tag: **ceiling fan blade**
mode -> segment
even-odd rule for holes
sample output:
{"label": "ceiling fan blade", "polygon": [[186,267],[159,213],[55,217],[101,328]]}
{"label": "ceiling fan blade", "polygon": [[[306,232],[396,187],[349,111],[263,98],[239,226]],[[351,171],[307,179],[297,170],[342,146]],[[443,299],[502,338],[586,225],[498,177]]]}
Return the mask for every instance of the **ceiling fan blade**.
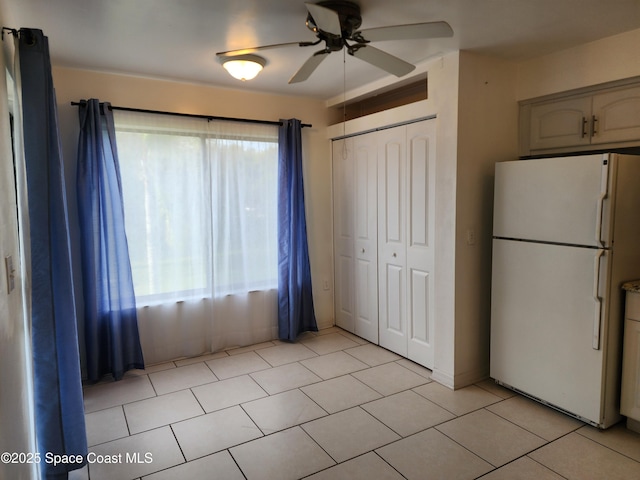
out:
{"label": "ceiling fan blade", "polygon": [[288,83],[290,84],[303,82],[309,78],[309,77],[329,54],[331,52],[324,50],[317,52],[309,58],[295,74],[291,78]]}
{"label": "ceiling fan blade", "polygon": [[306,6],[309,13],[313,19],[316,25],[321,31],[337,36],[342,36],[339,14],[335,11],[317,4],[305,3]]}
{"label": "ceiling fan blade", "polygon": [[257,51],[278,48],[290,46],[305,46],[314,44],[319,42],[290,42],[286,43],[283,43],[267,45],[255,47],[232,50],[221,52],[216,53],[216,56],[221,57],[230,57],[240,55],[250,54]]}
{"label": "ceiling fan blade", "polygon": [[379,68],[398,77],[404,76],[414,70],[415,66],[397,57],[375,48],[369,45],[356,45],[349,53],[354,56]]}
{"label": "ceiling fan blade", "polygon": [[356,32],[353,36],[361,35],[365,40],[370,41],[403,40],[448,37],[453,36],[453,30],[447,22],[442,21],[434,22],[411,24],[366,29],[360,32]]}

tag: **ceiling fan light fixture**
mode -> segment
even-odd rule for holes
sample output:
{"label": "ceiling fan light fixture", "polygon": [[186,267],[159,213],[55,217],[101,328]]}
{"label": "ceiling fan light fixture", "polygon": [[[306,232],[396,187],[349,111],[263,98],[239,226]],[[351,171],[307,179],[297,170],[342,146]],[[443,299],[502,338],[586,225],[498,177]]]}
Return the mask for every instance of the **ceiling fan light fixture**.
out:
{"label": "ceiling fan light fixture", "polygon": [[225,57],[221,59],[223,67],[228,71],[230,75],[239,80],[244,81],[253,79],[260,73],[266,64],[266,60],[258,55],[246,54],[229,57]]}

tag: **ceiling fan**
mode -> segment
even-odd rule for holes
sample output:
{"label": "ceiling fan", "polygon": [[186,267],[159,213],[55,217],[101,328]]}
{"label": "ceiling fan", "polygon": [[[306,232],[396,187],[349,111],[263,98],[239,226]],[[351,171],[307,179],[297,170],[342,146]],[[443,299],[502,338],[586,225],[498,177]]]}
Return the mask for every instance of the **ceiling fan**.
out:
{"label": "ceiling fan", "polygon": [[275,44],[216,53],[220,59],[253,53],[257,51],[293,45],[303,47],[314,46],[324,42],[324,48],[314,53],[289,80],[289,84],[302,82],[308,79],[315,70],[330,53],[339,51],[345,48],[348,54],[371,64],[398,77],[404,76],[414,70],[415,66],[395,56],[371,46],[369,42],[392,40],[424,39],[429,38],[449,37],[453,35],[453,31],[448,23],[442,21],[400,25],[358,30],[362,22],[360,8],[356,3],[346,0],[326,0],[315,3],[305,3],[308,13],[305,25],[316,35],[317,40],[313,42],[295,42]]}

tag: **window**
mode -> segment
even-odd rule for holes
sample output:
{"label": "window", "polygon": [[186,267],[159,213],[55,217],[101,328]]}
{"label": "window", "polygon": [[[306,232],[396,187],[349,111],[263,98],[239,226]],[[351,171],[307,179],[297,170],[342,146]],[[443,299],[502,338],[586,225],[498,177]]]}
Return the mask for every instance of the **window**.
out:
{"label": "window", "polygon": [[277,287],[277,249],[276,236],[278,139],[276,126],[226,122],[212,122],[202,119],[116,111],[114,115],[124,199],[126,227],[137,301],[142,304],[198,297],[219,296]]}

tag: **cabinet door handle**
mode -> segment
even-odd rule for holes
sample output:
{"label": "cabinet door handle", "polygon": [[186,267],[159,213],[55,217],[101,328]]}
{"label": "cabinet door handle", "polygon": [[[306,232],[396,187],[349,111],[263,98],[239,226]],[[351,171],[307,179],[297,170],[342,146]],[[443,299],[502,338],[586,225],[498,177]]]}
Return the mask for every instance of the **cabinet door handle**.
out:
{"label": "cabinet door handle", "polygon": [[596,125],[598,121],[598,118],[594,115],[592,115],[591,130],[591,135],[592,137],[596,135],[597,134],[597,130]]}
{"label": "cabinet door handle", "polygon": [[584,138],[587,134],[587,118],[583,116],[582,119],[582,128],[581,137]]}
{"label": "cabinet door handle", "polygon": [[391,255],[395,258],[397,256],[395,252]]}

